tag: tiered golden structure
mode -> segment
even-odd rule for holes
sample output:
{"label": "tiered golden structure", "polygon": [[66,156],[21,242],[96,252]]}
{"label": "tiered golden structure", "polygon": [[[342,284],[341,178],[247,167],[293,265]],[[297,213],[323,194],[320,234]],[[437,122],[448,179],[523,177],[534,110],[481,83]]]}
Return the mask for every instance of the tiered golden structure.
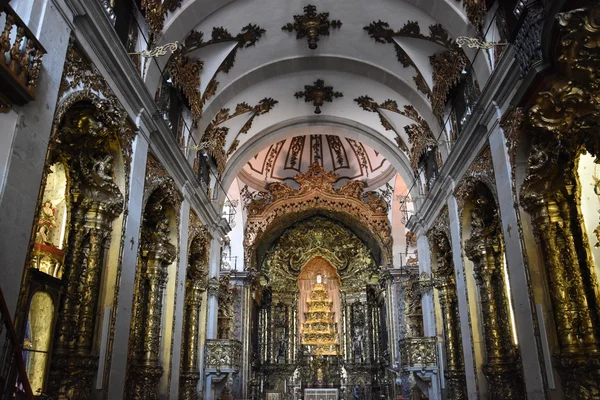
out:
{"label": "tiered golden structure", "polygon": [[303,325],[302,345],[309,345],[313,355],[339,355],[338,347],[337,327],[334,321],[334,313],[332,310],[333,302],[330,298],[327,290],[321,280],[321,276],[318,274],[316,284],[315,284],[307,301],[308,310],[305,314],[306,319]]}

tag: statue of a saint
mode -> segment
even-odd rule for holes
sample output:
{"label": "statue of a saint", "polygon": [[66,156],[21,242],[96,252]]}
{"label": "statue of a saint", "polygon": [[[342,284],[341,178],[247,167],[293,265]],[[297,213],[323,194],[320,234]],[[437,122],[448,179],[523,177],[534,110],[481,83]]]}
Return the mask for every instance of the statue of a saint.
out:
{"label": "statue of a saint", "polygon": [[56,221],[55,215],[57,211],[49,200],[45,200],[37,222],[36,242],[44,244],[52,244],[48,239],[50,233],[52,229],[58,226],[58,224]]}
{"label": "statue of a saint", "polygon": [[316,278],[317,284],[321,284],[322,282],[322,278],[321,274],[318,274]]}

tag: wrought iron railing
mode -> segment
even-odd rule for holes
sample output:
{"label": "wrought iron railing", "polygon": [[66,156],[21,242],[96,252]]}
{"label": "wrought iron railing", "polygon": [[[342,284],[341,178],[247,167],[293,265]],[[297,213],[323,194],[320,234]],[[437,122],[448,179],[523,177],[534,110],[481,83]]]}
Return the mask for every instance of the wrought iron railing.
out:
{"label": "wrought iron railing", "polygon": [[42,58],[46,51],[36,37],[8,3],[0,2],[0,23],[4,24],[0,40],[0,77],[2,81],[0,88],[0,108],[6,111],[10,106],[10,102],[21,106],[35,99],[36,90],[39,80]]}
{"label": "wrought iron railing", "polygon": [[26,372],[22,352],[22,345],[18,340],[10,314],[1,289],[0,290],[0,339],[4,342],[0,351],[0,399],[12,399],[29,400],[33,399],[33,394]]}

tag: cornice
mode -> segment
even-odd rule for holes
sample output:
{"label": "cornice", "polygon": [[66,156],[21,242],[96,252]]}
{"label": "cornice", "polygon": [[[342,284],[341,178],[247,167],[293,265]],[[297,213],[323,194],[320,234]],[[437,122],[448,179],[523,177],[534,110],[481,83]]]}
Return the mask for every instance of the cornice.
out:
{"label": "cornice", "polygon": [[140,126],[145,127],[148,131],[144,132],[149,138],[150,149],[173,178],[180,189],[187,186],[189,195],[186,197],[205,225],[212,226],[222,226],[221,218],[217,205],[210,200],[204,191],[188,189],[199,187],[199,182],[190,164],[181,151],[165,122],[151,118],[157,110],[155,102],[116,34],[99,2],[82,0],[65,0],[65,4],[73,14],[73,23],[75,36],[97,68],[100,70],[131,118]]}

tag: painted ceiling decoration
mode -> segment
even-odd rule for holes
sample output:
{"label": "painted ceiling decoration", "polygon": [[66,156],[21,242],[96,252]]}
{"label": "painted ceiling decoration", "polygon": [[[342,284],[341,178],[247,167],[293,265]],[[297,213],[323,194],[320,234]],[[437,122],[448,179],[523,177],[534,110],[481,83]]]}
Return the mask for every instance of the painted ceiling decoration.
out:
{"label": "painted ceiling decoration", "polygon": [[332,102],[334,98],[339,98],[343,97],[343,93],[334,91],[332,86],[325,86],[325,81],[318,79],[311,85],[305,85],[304,91],[297,91],[294,95],[297,99],[304,98],[306,103],[312,102],[315,107],[314,114],[321,114],[321,108],[325,102]]}
{"label": "painted ceiling decoration", "polygon": [[329,36],[330,32],[330,28],[334,29],[338,29],[342,26],[342,22],[339,20],[329,20],[329,13],[327,12],[317,13],[317,8],[313,5],[308,5],[304,7],[304,14],[294,15],[294,23],[288,23],[282,27],[282,30],[290,32],[296,31],[296,38],[299,39],[307,38],[309,49],[313,50],[318,47],[319,36]]}
{"label": "painted ceiling decoration", "polygon": [[[215,94],[219,83],[215,78],[219,72],[227,73],[233,67],[238,49],[254,46],[266,31],[257,25],[247,24],[235,37],[226,29],[222,27],[213,27],[210,41],[205,41],[203,32],[191,31],[185,39],[182,47],[177,49],[170,58],[166,68],[170,75],[175,86],[182,90],[189,103],[195,126],[201,117],[204,104]],[[202,91],[200,76],[205,64],[196,54],[198,50],[208,46],[228,42],[236,43],[221,62]]]}
{"label": "painted ceiling decoration", "polygon": [[[271,98],[264,98],[254,106],[244,103],[238,103],[235,109],[231,114],[229,108],[222,108],[213,119],[206,129],[196,149],[200,152],[203,150],[215,160],[220,178],[225,170],[228,155],[234,152],[239,143],[238,135],[247,133],[250,129],[255,118],[269,112],[279,102]],[[226,138],[229,132],[229,127],[223,126],[224,123],[231,120],[236,117],[248,113],[252,114],[239,131],[235,133],[235,137],[228,151],[225,150]],[[194,170],[198,171],[198,166],[196,165]]]}
{"label": "painted ceiling decoration", "polygon": [[394,177],[395,171],[389,162],[379,153],[368,146],[353,139],[332,135],[316,135],[312,134],[292,137],[278,142],[261,151],[248,161],[238,176],[246,184],[255,190],[262,191],[272,182],[285,182],[291,185],[295,184],[294,177],[299,173],[305,173],[315,163],[319,164],[327,171],[336,173],[342,183],[349,180],[357,179],[365,182],[366,187],[373,189],[384,185]]}
{"label": "painted ceiling decoration", "polygon": [[[441,24],[434,24],[429,26],[429,35],[422,34],[418,21],[408,21],[398,32],[391,29],[388,23],[380,20],[362,28],[378,43],[389,43],[394,45],[398,61],[406,68],[411,66],[416,71],[416,75],[413,79],[417,88],[429,98],[434,114],[441,121],[449,92],[458,82],[461,72],[468,65],[468,60],[461,47],[452,40]],[[418,66],[416,61],[402,45],[402,39],[417,39],[427,41],[433,44],[435,51],[429,57],[429,61],[433,69],[432,77],[426,77]],[[427,78],[431,78],[432,85],[429,84]]]}
{"label": "painted ceiling decoration", "polygon": [[[383,109],[402,115],[416,122],[405,126],[404,129],[409,138],[410,152],[407,147],[405,151],[409,152],[409,157],[413,170],[417,171],[420,158],[427,152],[429,148],[437,147],[437,141],[427,122],[423,119],[412,105],[405,105],[402,111],[400,110],[396,101],[389,99],[378,105],[370,96],[361,96],[355,100],[364,111],[375,112],[379,115],[382,125],[388,130],[394,128],[380,110]],[[399,148],[404,149],[405,144],[396,131],[397,136],[396,140]],[[438,157],[438,166],[442,166]]]}

